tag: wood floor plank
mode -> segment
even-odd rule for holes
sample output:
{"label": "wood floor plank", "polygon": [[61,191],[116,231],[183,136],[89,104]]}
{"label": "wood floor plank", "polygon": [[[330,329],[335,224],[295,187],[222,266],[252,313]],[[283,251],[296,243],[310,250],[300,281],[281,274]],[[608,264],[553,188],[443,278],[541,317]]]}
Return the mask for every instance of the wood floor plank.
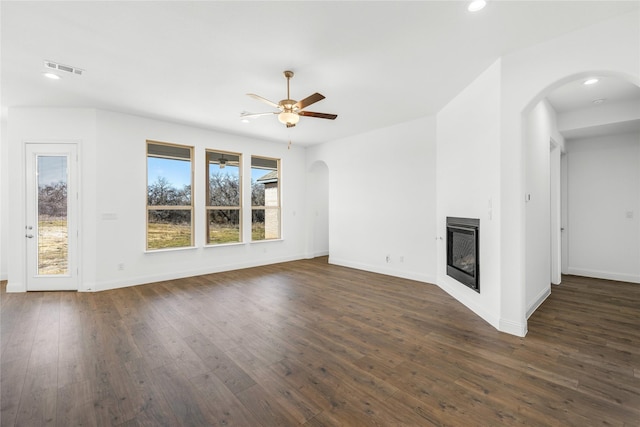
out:
{"label": "wood floor plank", "polygon": [[529,320],[525,339],[500,333],[434,285],[330,265],[324,257],[93,293],[46,293],[6,294],[6,283],[1,284],[0,382],[2,426],[26,425],[89,426],[278,426],[396,426],[582,425],[640,426],[640,285],[567,275]]}
{"label": "wood floor plank", "polygon": [[163,396],[171,410],[172,415],[178,420],[180,425],[191,426],[197,426],[214,425],[216,421],[215,414],[210,412],[202,395],[201,396],[181,371],[179,366],[175,364],[170,364],[153,370],[153,383]]}
{"label": "wood floor plank", "polygon": [[256,383],[252,386],[242,391],[236,395],[243,405],[251,411],[256,419],[260,420],[261,425],[268,426],[288,426],[299,425],[299,421],[284,408],[280,404],[275,397],[266,391],[261,385]]}
{"label": "wood floor plank", "polygon": [[234,393],[232,393],[220,379],[212,373],[207,373],[190,379],[190,381],[203,397],[206,404],[211,412],[217,426],[258,426],[262,424],[247,407],[241,403]]}

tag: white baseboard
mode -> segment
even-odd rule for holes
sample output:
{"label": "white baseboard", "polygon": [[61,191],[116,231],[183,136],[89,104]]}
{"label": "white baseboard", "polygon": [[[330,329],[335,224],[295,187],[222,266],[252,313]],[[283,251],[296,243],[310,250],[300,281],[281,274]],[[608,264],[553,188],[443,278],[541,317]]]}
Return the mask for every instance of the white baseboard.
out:
{"label": "white baseboard", "polygon": [[476,293],[467,288],[458,286],[459,283],[456,280],[456,284],[448,283],[447,280],[454,280],[446,278],[444,280],[440,280],[437,285],[455,299],[496,329],[500,330],[500,318],[487,311],[475,301],[469,296],[469,292]]}
{"label": "white baseboard", "polygon": [[26,287],[25,285],[21,283],[17,283],[16,281],[9,281],[7,285],[6,292],[9,293],[13,293],[26,292]]}
{"label": "white baseboard", "polygon": [[412,271],[408,271],[392,268],[379,267],[380,266],[354,262],[330,256],[329,261],[330,264],[366,271],[374,273],[392,276],[431,284],[435,284],[435,277],[428,275],[419,273]]}
{"label": "white baseboard", "polygon": [[221,272],[237,270],[299,260],[304,258],[301,256],[292,256],[288,257],[273,258],[256,262],[251,262],[231,264],[211,267],[201,269],[167,273],[152,276],[130,277],[116,280],[97,282],[93,289],[86,289],[80,290],[86,292],[92,292],[109,290],[152,283],[216,273]]}
{"label": "white baseboard", "polygon": [[527,326],[526,319],[523,323],[515,322],[511,320],[504,319],[500,319],[499,324],[498,330],[502,332],[508,333],[520,337],[525,337],[528,331]]}
{"label": "white baseboard", "polygon": [[546,299],[551,293],[551,288],[549,287],[544,289],[538,294],[538,295],[533,302],[528,308],[526,314],[526,318],[528,319]]}
{"label": "white baseboard", "polygon": [[329,255],[329,251],[328,250],[326,251],[322,251],[316,252],[309,254],[307,254],[306,258],[308,259],[312,259],[318,257],[327,256]]}
{"label": "white baseboard", "polygon": [[595,278],[609,280],[620,281],[634,283],[640,283],[640,275],[621,274],[619,273],[605,271],[582,269],[578,268],[568,267],[568,274],[573,275]]}

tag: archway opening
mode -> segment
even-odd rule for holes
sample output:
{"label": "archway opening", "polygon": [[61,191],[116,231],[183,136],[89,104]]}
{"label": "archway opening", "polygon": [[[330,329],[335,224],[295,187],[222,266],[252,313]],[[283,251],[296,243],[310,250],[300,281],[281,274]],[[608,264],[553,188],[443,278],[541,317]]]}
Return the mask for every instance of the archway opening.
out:
{"label": "archway opening", "polygon": [[[640,282],[640,225],[637,217],[640,210],[640,97],[639,79],[617,73],[591,71],[571,75],[550,84],[529,103],[523,114],[524,156],[526,192],[525,196],[526,240],[526,276],[525,301],[528,318],[551,292],[551,283],[560,284],[560,273],[634,282]],[[598,78],[598,83],[584,84],[591,78]]]}

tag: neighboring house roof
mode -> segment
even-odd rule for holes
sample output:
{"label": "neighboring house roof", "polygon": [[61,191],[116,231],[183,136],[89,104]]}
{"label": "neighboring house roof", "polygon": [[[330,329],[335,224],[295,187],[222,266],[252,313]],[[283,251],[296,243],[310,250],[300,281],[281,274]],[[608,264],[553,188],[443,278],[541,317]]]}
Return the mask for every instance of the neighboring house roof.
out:
{"label": "neighboring house roof", "polygon": [[257,180],[257,182],[265,184],[270,183],[278,182],[278,171],[271,171]]}

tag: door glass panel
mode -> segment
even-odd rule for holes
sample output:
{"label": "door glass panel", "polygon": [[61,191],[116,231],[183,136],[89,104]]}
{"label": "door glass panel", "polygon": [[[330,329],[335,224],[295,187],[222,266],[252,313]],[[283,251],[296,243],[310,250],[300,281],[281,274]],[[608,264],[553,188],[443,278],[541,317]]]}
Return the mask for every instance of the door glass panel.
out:
{"label": "door glass panel", "polygon": [[38,251],[38,275],[68,275],[68,237],[67,210],[68,206],[67,195],[67,156],[48,156],[42,155],[37,157],[37,177],[38,193],[37,200],[38,222],[37,229]]}

